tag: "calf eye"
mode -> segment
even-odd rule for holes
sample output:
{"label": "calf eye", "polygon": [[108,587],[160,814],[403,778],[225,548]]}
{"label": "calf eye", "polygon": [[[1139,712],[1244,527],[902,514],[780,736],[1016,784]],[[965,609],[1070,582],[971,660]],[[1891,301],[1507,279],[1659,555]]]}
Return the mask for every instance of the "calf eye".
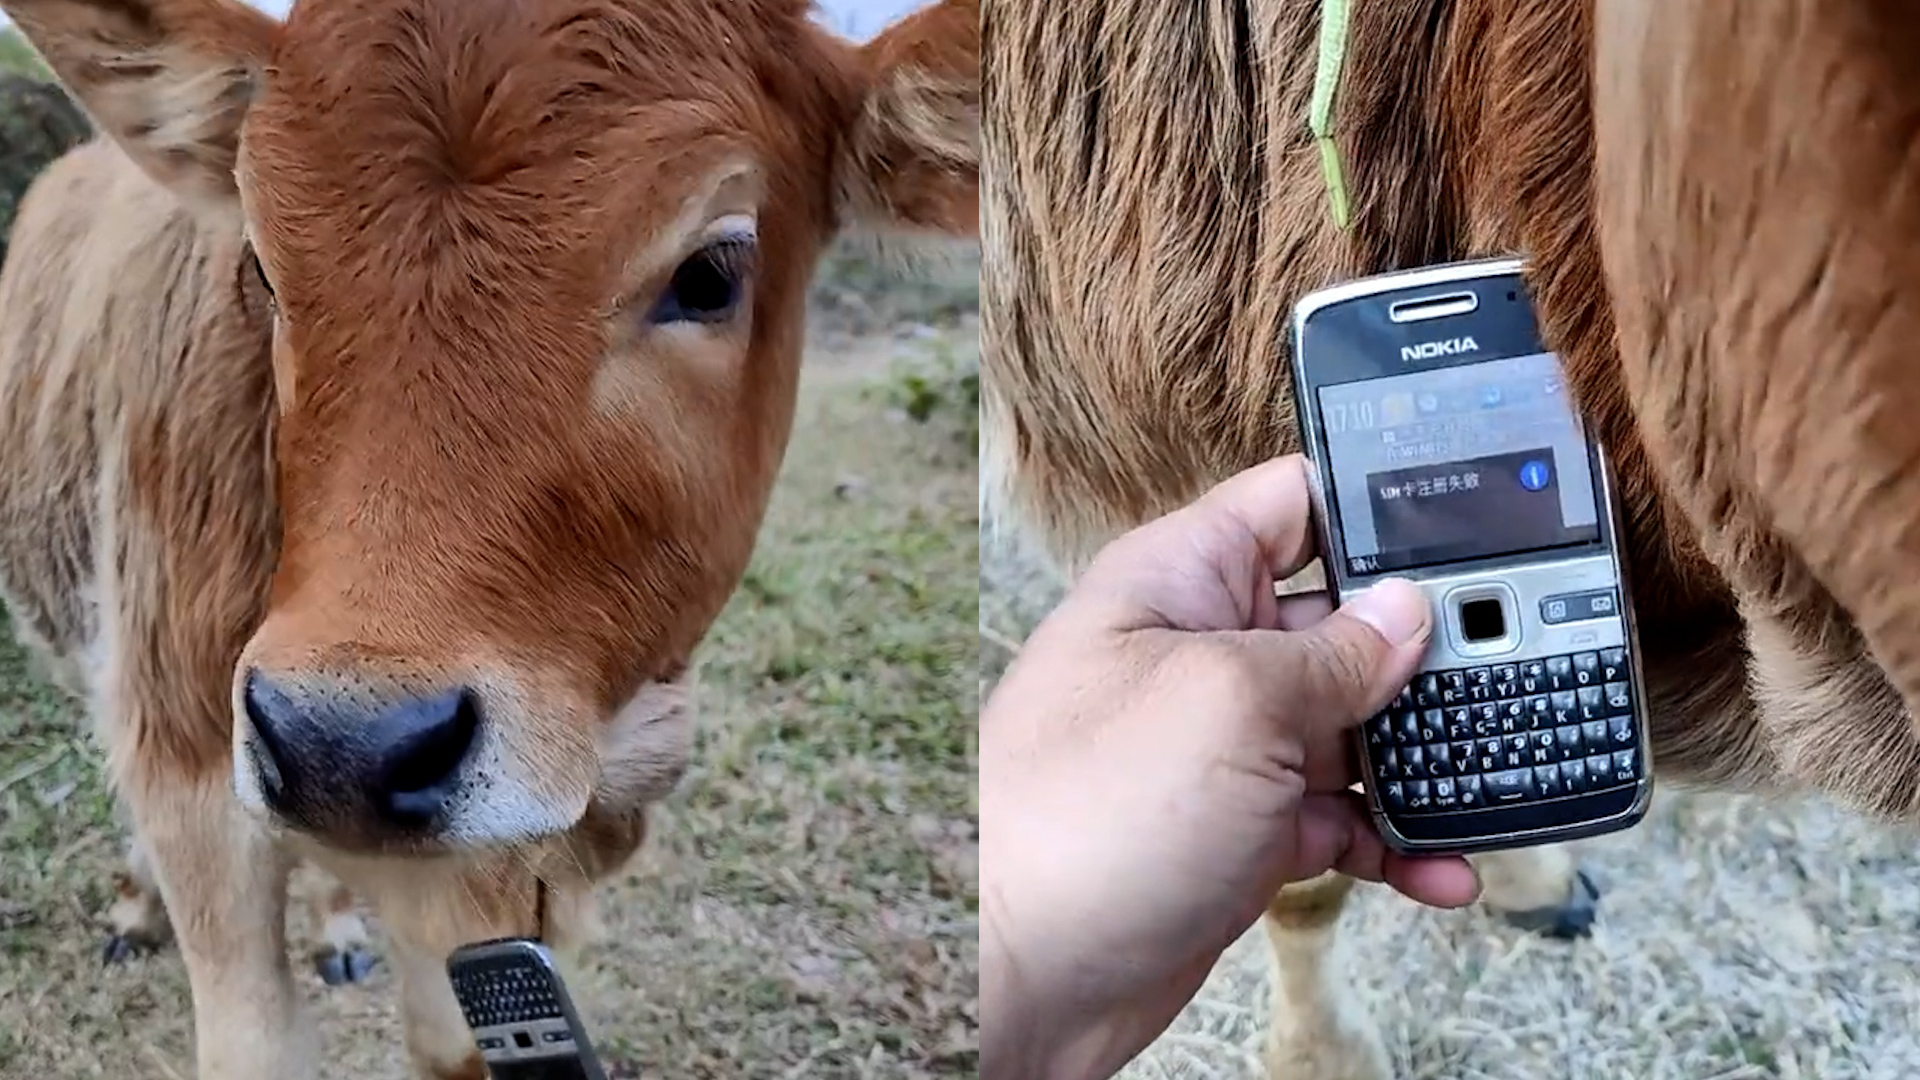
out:
{"label": "calf eye", "polygon": [[730,238],[709,245],[680,264],[650,314],[649,321],[657,325],[682,322],[712,324],[727,321],[734,316],[743,298],[745,281],[755,250],[752,240]]}

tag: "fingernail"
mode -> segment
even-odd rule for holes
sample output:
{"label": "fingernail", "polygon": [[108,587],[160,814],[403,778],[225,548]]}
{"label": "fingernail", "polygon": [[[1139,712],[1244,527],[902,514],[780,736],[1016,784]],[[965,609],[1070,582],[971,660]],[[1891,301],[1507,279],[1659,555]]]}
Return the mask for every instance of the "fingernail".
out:
{"label": "fingernail", "polygon": [[1344,606],[1342,610],[1371,626],[1393,645],[1403,645],[1415,641],[1426,631],[1431,617],[1429,604],[1423,591],[1405,579],[1392,578],[1378,582]]}

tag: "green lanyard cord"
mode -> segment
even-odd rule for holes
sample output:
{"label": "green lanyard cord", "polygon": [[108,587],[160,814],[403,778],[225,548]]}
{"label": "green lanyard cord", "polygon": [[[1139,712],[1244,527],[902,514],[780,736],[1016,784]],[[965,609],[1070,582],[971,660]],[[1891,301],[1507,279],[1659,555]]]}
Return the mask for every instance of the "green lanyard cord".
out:
{"label": "green lanyard cord", "polygon": [[1340,76],[1346,44],[1348,19],[1348,0],[1322,0],[1322,17],[1318,41],[1318,55],[1310,111],[1309,126],[1319,151],[1323,175],[1328,191],[1333,219],[1338,228],[1345,230],[1350,224],[1350,209],[1342,165],[1332,134],[1333,99]]}

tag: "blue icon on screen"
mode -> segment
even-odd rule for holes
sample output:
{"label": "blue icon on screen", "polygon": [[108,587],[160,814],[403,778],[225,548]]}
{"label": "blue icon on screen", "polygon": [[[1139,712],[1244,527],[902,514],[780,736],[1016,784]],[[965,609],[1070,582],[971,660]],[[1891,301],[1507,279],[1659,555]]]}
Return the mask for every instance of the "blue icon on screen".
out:
{"label": "blue icon on screen", "polygon": [[1503,398],[1502,388],[1497,385],[1490,385],[1483,389],[1481,395],[1481,408],[1497,408],[1502,404]]}
{"label": "blue icon on screen", "polygon": [[1520,483],[1526,490],[1536,492],[1543,490],[1550,481],[1550,470],[1546,463],[1536,459],[1525,462],[1519,470]]}

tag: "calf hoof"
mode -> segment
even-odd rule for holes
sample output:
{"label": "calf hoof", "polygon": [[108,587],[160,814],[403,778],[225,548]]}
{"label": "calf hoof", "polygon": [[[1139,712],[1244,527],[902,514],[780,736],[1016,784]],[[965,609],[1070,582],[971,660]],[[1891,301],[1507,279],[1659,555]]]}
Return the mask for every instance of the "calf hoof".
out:
{"label": "calf hoof", "polygon": [[340,950],[327,950],[314,955],[315,970],[327,986],[340,986],[365,981],[377,965],[379,959],[370,952],[357,948]]}
{"label": "calf hoof", "polygon": [[117,933],[110,936],[102,949],[101,958],[102,966],[110,966],[122,963],[155,951],[159,948],[159,942],[143,936]]}
{"label": "calf hoof", "polygon": [[1501,913],[1504,919],[1518,928],[1554,939],[1570,940],[1589,936],[1597,915],[1597,904],[1601,894],[1597,886],[1584,870],[1576,871],[1567,901],[1557,906]]}

